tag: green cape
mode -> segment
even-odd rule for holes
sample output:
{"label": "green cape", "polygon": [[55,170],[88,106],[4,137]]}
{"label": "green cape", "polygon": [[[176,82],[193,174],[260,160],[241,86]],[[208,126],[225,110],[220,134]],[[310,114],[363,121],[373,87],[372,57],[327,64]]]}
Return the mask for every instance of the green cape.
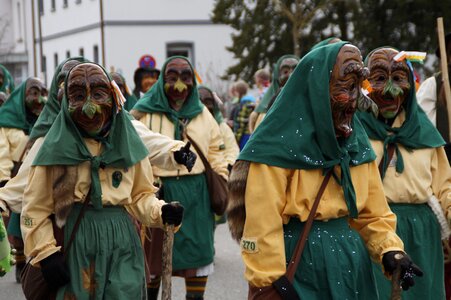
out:
{"label": "green cape", "polygon": [[0,85],[0,92],[7,92],[7,90],[11,93],[14,91],[15,87],[13,78],[9,71],[1,64],[0,65],[0,69],[2,69],[4,74],[4,81],[2,85],[1,87]]}
{"label": "green cape", "polygon": [[170,106],[164,90],[164,75],[167,64],[174,59],[179,58],[186,60],[189,64],[194,75],[194,70],[191,64],[186,57],[180,56],[174,56],[167,59],[161,70],[161,72],[157,81],[147,93],[141,98],[137,102],[133,109],[143,112],[152,113],[164,113],[175,126],[175,131],[174,135],[175,139],[180,140],[182,131],[180,127],[181,126],[179,121],[183,119],[192,119],[203,111],[203,105],[200,101],[197,89],[197,83],[195,78],[193,88],[190,94],[180,110],[178,111],[173,110]]}
{"label": "green cape", "polygon": [[[147,157],[148,152],[134,128],[124,109],[120,110],[116,115],[116,105],[113,97],[114,105],[111,126],[108,136],[100,140],[104,146],[104,151],[98,156],[92,156],[84,141],[83,137],[70,116],[68,111],[67,88],[67,81],[69,76],[66,76],[65,83],[65,93],[62,103],[61,111],[56,118],[54,123],[48,132],[44,141],[33,163],[34,166],[41,165],[45,166],[58,165],[77,165],[85,161],[91,161],[91,190],[90,194],[93,205],[97,208],[102,208],[102,203],[101,199],[102,193],[99,178],[99,167],[129,168]],[[107,76],[111,79],[105,70],[102,68]]]}
{"label": "green cape", "polygon": [[15,128],[23,130],[28,135],[36,120],[36,118],[30,114],[28,114],[25,106],[26,86],[28,79],[12,92],[7,101],[0,107],[0,128]]}
{"label": "green cape", "polygon": [[[396,170],[398,173],[402,173],[404,169],[404,165],[402,157],[397,144],[400,144],[409,150],[427,148],[433,148],[443,146],[445,142],[435,127],[429,120],[424,112],[417,103],[415,87],[412,71],[409,71],[409,77],[410,89],[406,99],[402,106],[405,110],[406,118],[405,122],[399,127],[394,128],[377,119],[370,113],[362,112],[358,112],[357,115],[365,129],[370,139],[384,141],[383,164],[381,177],[383,179],[389,163],[387,155],[388,144],[393,144],[397,155]],[[384,48],[388,48],[397,49],[388,46],[384,46],[371,51],[364,61],[366,65],[369,57],[377,50]]]}
{"label": "green cape", "polygon": [[268,106],[271,101],[273,97],[278,91],[280,86],[279,81],[279,71],[280,65],[284,59],[289,58],[293,58],[299,60],[299,57],[298,57],[294,55],[285,55],[281,57],[280,57],[274,66],[273,69],[271,81],[271,84],[263,96],[259,104],[255,110],[258,113],[266,113],[268,109]]}
{"label": "green cape", "polygon": [[61,109],[61,105],[57,99],[58,91],[58,81],[59,75],[65,63],[69,61],[74,60],[81,62],[89,62],[82,57],[73,57],[67,59],[60,63],[54,73],[47,101],[44,107],[31,131],[30,136],[30,140],[36,140],[37,138],[45,136],[52,125]]}
{"label": "green cape", "polygon": [[[218,105],[218,104],[214,98],[214,115],[213,115],[215,119],[219,126],[224,120],[223,116]],[[203,88],[209,91],[213,96],[213,91],[209,88],[208,87],[203,85],[199,85],[198,88],[198,89]]]}
{"label": "green cape", "polygon": [[329,86],[330,75],[335,64],[338,53],[345,42],[340,42],[318,48],[308,53],[299,63],[273,105],[242,151],[238,159],[255,162],[288,169],[329,169],[336,165],[340,165],[341,169],[341,184],[349,212],[351,217],[356,218],[358,214],[354,189],[350,172],[350,167],[374,161],[375,156],[366,133],[356,117],[352,121],[353,134],[346,139],[336,139],[330,103]]}

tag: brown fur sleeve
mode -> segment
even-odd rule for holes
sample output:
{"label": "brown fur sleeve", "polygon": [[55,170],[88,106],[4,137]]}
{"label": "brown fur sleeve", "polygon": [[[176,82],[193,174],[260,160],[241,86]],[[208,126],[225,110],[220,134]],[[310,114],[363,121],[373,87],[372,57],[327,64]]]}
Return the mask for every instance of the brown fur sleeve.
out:
{"label": "brown fur sleeve", "polygon": [[229,228],[232,236],[235,240],[239,243],[243,233],[246,216],[245,205],[245,194],[248,174],[249,170],[250,162],[248,161],[237,161],[234,165],[228,181],[229,191],[229,200],[227,210],[227,216]]}
{"label": "brown fur sleeve", "polygon": [[130,113],[136,120],[140,120],[143,116],[144,118],[145,113],[134,109],[133,108],[130,112]]}

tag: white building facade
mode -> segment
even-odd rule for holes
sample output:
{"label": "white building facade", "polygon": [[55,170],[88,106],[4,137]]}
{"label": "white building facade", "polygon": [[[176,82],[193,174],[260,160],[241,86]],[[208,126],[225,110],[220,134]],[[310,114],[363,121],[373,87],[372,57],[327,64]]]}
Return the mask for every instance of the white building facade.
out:
{"label": "white building facade", "polygon": [[[27,75],[41,77],[49,85],[57,65],[68,57],[81,55],[88,59],[104,65],[108,71],[114,70],[123,74],[129,86],[134,87],[133,74],[142,55],[151,55],[156,59],[156,68],[161,68],[167,57],[177,54],[188,56],[202,80],[213,88],[224,89],[224,84],[219,78],[234,61],[231,53],[225,49],[232,44],[231,35],[233,31],[229,26],[213,24],[210,17],[215,0],[132,0],[128,1],[114,0],[34,0],[30,1],[10,0],[0,0],[0,13],[9,10],[12,21],[14,31],[7,30],[11,44],[16,44],[17,53],[22,53],[22,59],[26,53],[28,64],[22,63],[22,69],[26,65]],[[21,8],[23,17],[18,21],[19,14],[13,12]],[[22,35],[23,43],[22,49],[17,42],[21,39],[17,35]],[[0,54],[0,64],[4,60]],[[14,35],[11,42],[10,34]]]}

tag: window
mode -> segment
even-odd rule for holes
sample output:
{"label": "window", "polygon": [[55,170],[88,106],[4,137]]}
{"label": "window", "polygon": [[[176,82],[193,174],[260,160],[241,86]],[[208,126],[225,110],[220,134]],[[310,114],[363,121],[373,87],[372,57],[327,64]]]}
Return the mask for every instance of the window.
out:
{"label": "window", "polygon": [[76,0],[75,3],[77,4],[79,4],[83,1],[79,0]]}
{"label": "window", "polygon": [[51,0],[51,10],[53,13],[56,9],[56,7],[55,0]]}
{"label": "window", "polygon": [[174,42],[172,43],[167,43],[166,46],[167,58],[171,57],[172,56],[184,56],[188,58],[194,66],[194,53],[193,49],[194,49],[193,43],[189,42]]}
{"label": "window", "polygon": [[67,8],[68,6],[68,0],[63,0],[63,8]]}
{"label": "window", "polygon": [[58,55],[56,52],[54,55],[54,68],[56,69],[57,68],[59,63],[58,60]]}
{"label": "window", "polygon": [[45,73],[47,68],[46,67],[46,56],[42,56],[41,67],[41,72]]}
{"label": "window", "polygon": [[68,51],[70,50],[66,51],[66,58],[70,58],[70,51]]}
{"label": "window", "polygon": [[93,59],[95,63],[99,63],[99,50],[97,45],[94,45],[93,48]]}
{"label": "window", "polygon": [[38,0],[38,7],[39,13],[41,16],[44,15],[44,7],[43,0]]}
{"label": "window", "polygon": [[85,49],[81,48],[79,50],[79,56],[85,57],[84,56],[84,50]]}
{"label": "window", "polygon": [[17,10],[18,28],[18,36],[17,41],[18,43],[22,43],[23,42],[22,35],[22,27],[21,10],[21,6],[19,2],[17,2]]}

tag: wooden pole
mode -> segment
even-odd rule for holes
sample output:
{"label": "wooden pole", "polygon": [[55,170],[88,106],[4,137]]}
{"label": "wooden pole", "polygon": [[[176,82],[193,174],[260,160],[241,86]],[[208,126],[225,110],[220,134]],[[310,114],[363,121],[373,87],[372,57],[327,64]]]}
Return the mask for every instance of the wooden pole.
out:
{"label": "wooden pole", "polygon": [[[437,25],[438,35],[440,54],[441,66],[442,76],[442,80],[444,88],[448,117],[448,119],[451,119],[451,91],[449,82],[448,65],[448,61],[446,53],[446,47],[444,29],[443,20],[442,16],[437,19]],[[451,122],[447,122],[449,123],[449,134],[451,135],[451,126]],[[451,136],[450,136],[447,137],[451,140]]]}
{"label": "wooden pole", "polygon": [[[390,300],[401,300],[401,296],[402,290],[401,291],[400,281],[401,267],[399,263],[398,262],[397,266],[392,275],[392,281],[391,283],[392,287]],[[395,257],[396,261],[401,259],[396,257],[396,256],[400,254],[396,254]]]}
{"label": "wooden pole", "polygon": [[174,225],[166,225],[166,229],[164,234],[163,243],[162,272],[162,300],[171,300],[172,278],[172,254],[174,239]]}

